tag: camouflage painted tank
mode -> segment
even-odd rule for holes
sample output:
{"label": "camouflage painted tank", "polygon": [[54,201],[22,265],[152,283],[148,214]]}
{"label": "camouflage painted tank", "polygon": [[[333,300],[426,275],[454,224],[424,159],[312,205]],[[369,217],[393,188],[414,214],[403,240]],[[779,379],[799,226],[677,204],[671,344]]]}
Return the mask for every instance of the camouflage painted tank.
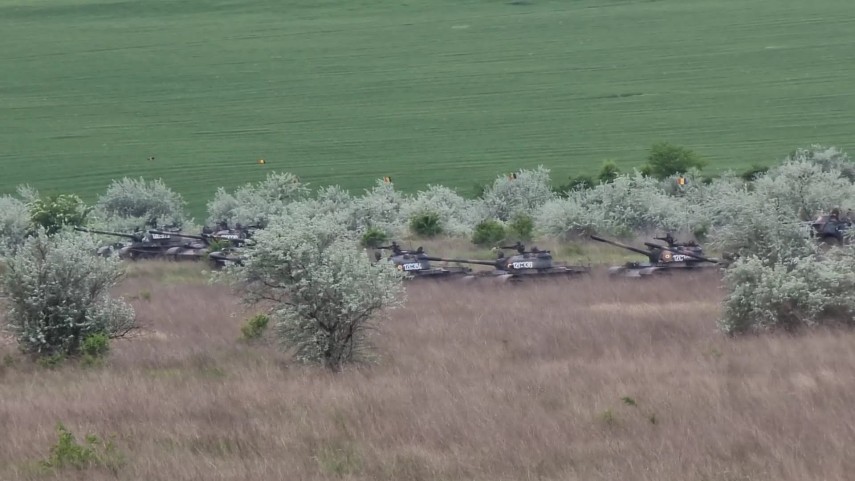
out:
{"label": "camouflage painted tank", "polygon": [[603,238],[592,234],[591,239],[616,246],[648,257],[647,262],[629,262],[620,266],[613,266],[609,268],[609,274],[627,277],[640,277],[664,273],[690,271],[705,268],[718,267],[722,265],[721,261],[714,259],[706,258],[702,247],[694,242],[679,243],[669,234],[664,237],[657,237],[653,239],[665,241],[667,246],[647,242],[643,243],[648,249],[641,249]]}
{"label": "camouflage painted tank", "polygon": [[590,267],[566,265],[555,261],[549,250],[541,250],[534,246],[529,252],[520,242],[512,246],[503,246],[498,249],[513,249],[518,253],[507,257],[504,252],[499,250],[496,260],[450,259],[427,257],[431,260],[469,264],[491,266],[493,270],[476,272],[471,275],[475,277],[494,277],[502,280],[517,281],[528,278],[570,277],[590,273]]}
{"label": "camouflage painted tank", "polygon": [[388,250],[392,253],[386,258],[395,265],[397,269],[404,271],[409,279],[442,279],[469,274],[472,270],[466,267],[452,266],[446,266],[438,267],[431,264],[431,260],[437,259],[429,257],[421,245],[414,251],[406,250],[402,250],[396,242],[392,242],[389,246],[379,246],[375,252],[375,260],[379,262],[383,258],[381,250]]}

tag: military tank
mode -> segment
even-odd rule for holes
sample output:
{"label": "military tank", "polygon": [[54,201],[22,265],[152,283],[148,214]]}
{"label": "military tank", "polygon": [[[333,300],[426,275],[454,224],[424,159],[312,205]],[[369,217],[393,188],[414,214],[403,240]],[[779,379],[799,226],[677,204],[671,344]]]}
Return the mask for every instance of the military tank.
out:
{"label": "military tank", "polygon": [[129,233],[124,233],[78,227],[73,228],[78,231],[96,234],[113,236],[127,239],[131,242],[118,242],[99,247],[96,253],[103,256],[117,255],[121,258],[133,260],[163,257],[171,249],[185,245],[185,241],[175,235],[180,231],[176,228],[172,229],[163,228],[158,233],[144,232],[139,230]]}
{"label": "military tank", "polygon": [[386,258],[395,264],[397,269],[401,270],[408,274],[408,278],[413,279],[442,279],[471,274],[472,269],[461,266],[449,266],[437,267],[432,265],[430,261],[437,258],[430,258],[421,246],[414,251],[406,250],[401,249],[397,243],[393,241],[389,246],[378,246],[375,251],[375,260],[380,261],[383,257],[381,250],[388,250],[392,253]]}
{"label": "military tank", "polygon": [[[554,261],[552,254],[549,250],[541,250],[534,246],[528,252],[523,244],[519,242],[512,246],[500,246],[495,260],[449,259],[427,256],[429,260],[467,264],[491,266],[493,270],[473,272],[471,277],[486,277],[497,278],[501,280],[514,282],[526,279],[576,276],[590,273],[590,267],[582,266],[572,266]],[[508,257],[501,249],[514,249],[517,253]]]}
{"label": "military tank", "polygon": [[242,264],[238,249],[246,245],[251,245],[252,241],[249,237],[250,233],[238,227],[234,229],[227,228],[214,231],[204,229],[200,235],[179,232],[171,233],[153,229],[148,231],[154,235],[168,234],[180,238],[193,239],[183,245],[170,248],[165,252],[165,257],[175,260],[181,260],[185,259],[198,260],[207,257],[216,268],[236,264]]}
{"label": "military tank", "polygon": [[628,277],[642,277],[656,274],[680,271],[688,271],[712,267],[718,267],[722,265],[721,261],[703,256],[703,248],[695,242],[677,242],[670,233],[663,237],[654,237],[654,239],[666,242],[667,246],[648,242],[644,242],[646,250],[630,246],[594,235],[589,236],[594,240],[612,245],[643,255],[648,258],[648,262],[629,262],[620,266],[613,266],[609,268],[609,275]]}
{"label": "military tank", "polygon": [[811,237],[821,242],[834,245],[834,244],[841,245],[847,242],[847,232],[852,228],[852,222],[849,216],[841,218],[837,209],[834,209],[830,214],[820,215],[817,219],[810,223],[811,229]]}

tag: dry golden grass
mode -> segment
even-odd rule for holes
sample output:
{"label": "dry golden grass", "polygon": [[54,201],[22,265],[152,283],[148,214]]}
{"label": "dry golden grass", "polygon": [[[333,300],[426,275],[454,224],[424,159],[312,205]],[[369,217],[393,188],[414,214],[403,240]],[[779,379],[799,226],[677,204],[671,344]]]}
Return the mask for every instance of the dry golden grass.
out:
{"label": "dry golden grass", "polygon": [[[851,447],[855,441],[855,333],[817,332],[796,337],[778,335],[730,340],[715,331],[722,294],[716,272],[661,279],[612,281],[599,272],[591,278],[512,286],[428,282],[410,285],[407,307],[393,312],[376,334],[380,363],[335,375],[294,364],[270,342],[255,346],[239,341],[241,323],[248,315],[227,289],[195,283],[163,283],[153,269],[126,281],[120,291],[132,297],[146,331],[135,339],[115,342],[106,367],[42,369],[16,357],[0,369],[0,479],[169,480],[639,480],[846,480],[855,470]],[[56,441],[55,425],[59,420],[77,434],[113,435],[128,459],[115,476],[100,470],[46,474],[34,467]]]}

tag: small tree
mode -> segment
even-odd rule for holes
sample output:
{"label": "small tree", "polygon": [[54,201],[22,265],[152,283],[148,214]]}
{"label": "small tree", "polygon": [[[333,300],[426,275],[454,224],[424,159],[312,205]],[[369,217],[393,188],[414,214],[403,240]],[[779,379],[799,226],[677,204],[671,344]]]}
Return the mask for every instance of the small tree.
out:
{"label": "small tree", "polygon": [[366,334],[380,310],[401,304],[403,297],[403,274],[389,262],[371,262],[358,246],[357,240],[332,217],[316,217],[310,222],[307,215],[299,213],[274,219],[267,228],[255,235],[256,244],[247,251],[242,266],[229,268],[224,272],[243,289],[245,302],[274,302],[273,315],[280,341],[287,347],[295,349],[297,359],[303,362],[320,363],[332,371],[339,372],[345,363],[364,360],[370,347]]}
{"label": "small tree", "polygon": [[29,207],[32,222],[36,228],[43,227],[50,236],[65,226],[82,225],[91,210],[76,194],[60,194],[34,200]]}
{"label": "small tree", "polygon": [[646,175],[654,177],[661,180],[675,174],[688,172],[691,168],[702,169],[707,163],[691,150],[665,142],[660,142],[653,145],[650,150],[647,159],[647,164],[642,168],[642,172]]}
{"label": "small tree", "polygon": [[603,163],[600,173],[598,174],[598,178],[599,182],[604,183],[608,183],[613,181],[617,178],[620,173],[620,171],[616,164],[613,160],[608,160]]}
{"label": "small tree", "polygon": [[22,350],[29,353],[48,356],[57,355],[63,356],[79,354],[83,341],[91,335],[103,334],[111,338],[122,336],[135,327],[135,316],[132,307],[120,300],[111,298],[108,292],[122,276],[121,261],[114,257],[105,258],[94,254],[97,244],[92,237],[72,232],[62,231],[51,237],[41,228],[36,235],[27,239],[15,254],[6,259],[6,268],[2,275],[2,292],[6,299],[6,328],[15,335]]}

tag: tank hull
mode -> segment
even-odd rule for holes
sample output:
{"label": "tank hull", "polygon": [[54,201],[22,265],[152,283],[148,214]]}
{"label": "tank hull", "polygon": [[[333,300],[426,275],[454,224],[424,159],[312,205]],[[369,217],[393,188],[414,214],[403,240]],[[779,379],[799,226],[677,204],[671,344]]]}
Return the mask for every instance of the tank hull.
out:
{"label": "tank hull", "polygon": [[535,280],[552,279],[571,278],[580,276],[591,273],[590,268],[578,266],[562,266],[545,269],[517,270],[518,271],[495,270],[474,272],[467,277],[474,279],[495,279],[504,282],[521,282],[527,280]]}
{"label": "tank hull", "polygon": [[409,272],[410,276],[406,278],[412,281],[422,279],[434,279],[436,280],[462,277],[471,274],[471,269],[460,267],[462,268],[433,268]]}
{"label": "tank hull", "polygon": [[611,276],[633,278],[641,278],[656,275],[666,275],[680,273],[706,271],[721,268],[721,266],[709,264],[686,265],[668,264],[657,265],[645,264],[630,264],[632,265],[616,266],[610,267],[607,273]]}

